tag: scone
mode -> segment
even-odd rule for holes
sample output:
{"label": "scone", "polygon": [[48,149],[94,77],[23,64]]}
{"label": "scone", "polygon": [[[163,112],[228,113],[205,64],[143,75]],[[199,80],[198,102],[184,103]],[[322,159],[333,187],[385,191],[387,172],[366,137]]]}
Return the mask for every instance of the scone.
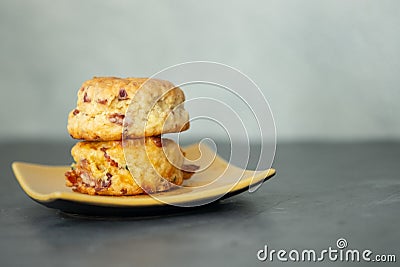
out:
{"label": "scone", "polygon": [[[104,77],[96,77],[83,83],[78,92],[78,96],[77,107],[70,112],[68,118],[68,131],[73,138],[89,141],[103,141],[122,140],[123,123],[125,118],[124,138],[138,138],[148,136],[155,136],[165,133],[180,132],[189,129],[189,116],[183,105],[185,98],[183,91],[169,82],[161,80],[144,78],[126,78]],[[142,89],[138,90],[143,85]]]}
{"label": "scone", "polygon": [[[72,148],[71,153],[76,163],[73,164],[70,171],[66,172],[66,185],[70,187],[75,191],[92,195],[111,195],[115,196],[132,195],[159,192],[171,189],[174,185],[181,185],[184,179],[189,178],[193,173],[181,170],[183,163],[183,153],[175,142],[171,140],[158,137],[148,137],[146,138],[135,139],[124,141],[88,142],[79,142]],[[123,145],[125,149],[125,155],[123,149]]]}

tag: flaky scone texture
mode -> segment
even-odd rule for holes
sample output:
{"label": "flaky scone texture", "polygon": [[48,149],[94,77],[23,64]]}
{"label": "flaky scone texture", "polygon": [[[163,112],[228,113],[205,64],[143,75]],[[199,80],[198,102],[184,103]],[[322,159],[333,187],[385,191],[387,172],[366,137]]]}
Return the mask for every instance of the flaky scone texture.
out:
{"label": "flaky scone texture", "polygon": [[[159,135],[163,133],[180,132],[189,129],[189,116],[183,105],[185,98],[183,91],[169,82],[163,80],[144,78],[95,77],[83,83],[78,92],[77,106],[69,113],[68,120],[68,132],[73,138],[89,141],[105,141],[122,140],[123,130],[125,138],[136,138]],[[125,118],[125,128],[122,127]]]}
{"label": "flaky scone texture", "polygon": [[144,193],[151,193],[169,190],[174,185],[181,185],[184,179],[188,178],[193,174],[180,170],[183,163],[183,153],[175,142],[171,140],[158,137],[149,137],[145,138],[135,139],[123,141],[79,142],[72,148],[71,153],[75,161],[70,170],[66,174],[66,185],[70,187],[75,191],[92,195],[108,195],[119,196],[136,195]]}

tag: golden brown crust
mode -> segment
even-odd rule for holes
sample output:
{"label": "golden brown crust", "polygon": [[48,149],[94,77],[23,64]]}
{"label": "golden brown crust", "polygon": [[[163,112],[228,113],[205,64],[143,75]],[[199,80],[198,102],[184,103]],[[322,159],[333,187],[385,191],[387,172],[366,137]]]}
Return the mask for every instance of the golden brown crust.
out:
{"label": "golden brown crust", "polygon": [[[163,133],[179,132],[189,129],[188,114],[184,109],[183,104],[185,100],[183,91],[169,82],[162,80],[143,78],[96,77],[83,83],[78,92],[77,106],[69,113],[68,120],[68,131],[73,138],[89,141],[96,141],[100,140],[104,141],[121,140],[123,127],[122,124],[126,115],[129,119],[128,130],[125,137],[134,138],[159,135]],[[126,114],[129,106],[129,115]],[[154,101],[160,97],[159,102]],[[148,113],[142,113],[145,109]],[[142,86],[143,90],[139,90]]]}
{"label": "golden brown crust", "polygon": [[[181,185],[183,181],[189,175],[180,169],[183,163],[183,156],[177,144],[171,140],[157,137],[150,137],[143,139],[138,139],[130,140],[124,143],[120,141],[96,142],[79,142],[72,148],[71,153],[76,163],[73,165],[72,170],[66,173],[66,185],[72,187],[74,191],[94,195],[111,195],[116,196],[144,194],[143,186],[147,193],[164,191],[170,189],[172,184]],[[124,155],[123,144],[125,148],[125,153]]]}

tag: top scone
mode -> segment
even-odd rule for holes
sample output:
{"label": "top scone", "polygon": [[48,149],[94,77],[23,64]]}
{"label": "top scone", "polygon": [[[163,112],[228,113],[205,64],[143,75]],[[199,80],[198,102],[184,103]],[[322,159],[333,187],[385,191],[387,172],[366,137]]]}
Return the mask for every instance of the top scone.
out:
{"label": "top scone", "polygon": [[[180,132],[189,129],[189,116],[183,105],[185,98],[183,91],[169,82],[161,80],[144,78],[126,78],[104,77],[96,77],[83,83],[78,92],[78,96],[77,107],[69,113],[68,122],[68,131],[73,138],[91,141],[106,141],[121,140],[124,129],[124,138],[136,138],[150,136],[155,136],[165,133]],[[123,121],[125,124],[123,130]]]}

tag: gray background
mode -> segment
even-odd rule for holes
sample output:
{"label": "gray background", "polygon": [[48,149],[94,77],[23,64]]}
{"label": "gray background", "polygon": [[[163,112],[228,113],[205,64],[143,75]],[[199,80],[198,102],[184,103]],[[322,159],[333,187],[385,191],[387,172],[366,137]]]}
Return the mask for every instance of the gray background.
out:
{"label": "gray background", "polygon": [[40,1],[0,1],[0,8],[0,121],[0,137],[2,141],[14,139],[52,139],[61,140],[69,138],[66,129],[67,114],[75,105],[77,91],[83,81],[96,75],[133,76],[149,76],[166,67],[183,62],[197,60],[217,61],[237,68],[252,78],[260,87],[269,101],[275,117],[279,140],[329,140],[400,139],[400,87],[400,1],[243,1],[239,2],[227,1]]}

